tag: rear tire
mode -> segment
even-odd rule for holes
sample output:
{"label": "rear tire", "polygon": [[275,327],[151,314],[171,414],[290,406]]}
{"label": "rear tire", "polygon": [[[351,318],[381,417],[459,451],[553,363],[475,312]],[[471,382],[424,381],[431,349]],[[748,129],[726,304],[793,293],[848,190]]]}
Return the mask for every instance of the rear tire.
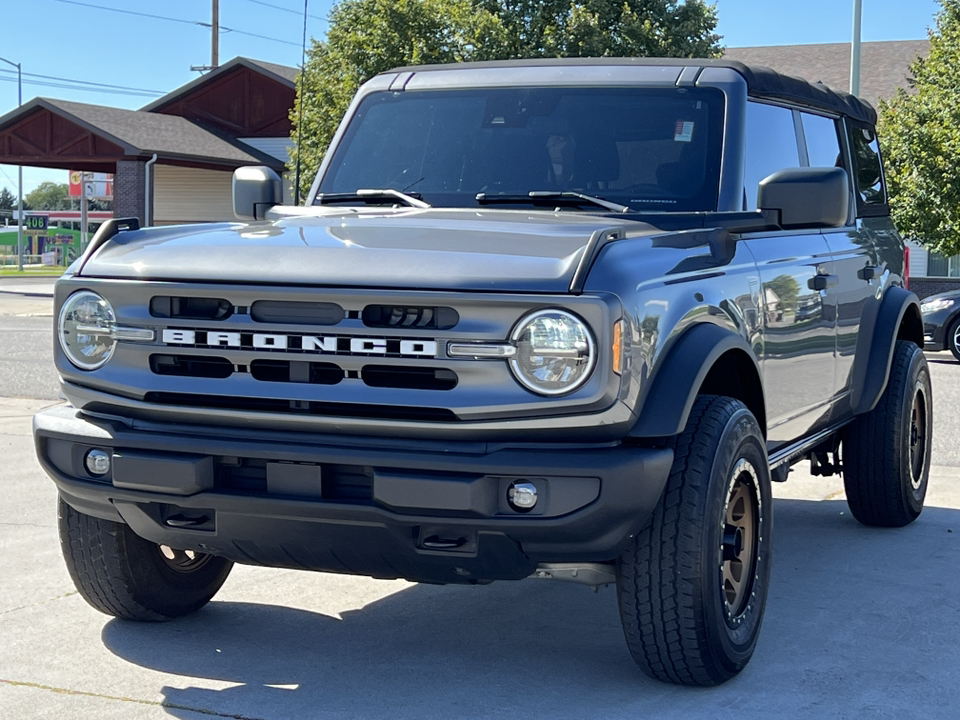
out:
{"label": "rear tire", "polygon": [[946,338],[946,343],[947,347],[958,361],[960,361],[960,316],[957,319],[953,321],[947,331]]}
{"label": "rear tire", "polygon": [[628,647],[639,668],[652,678],[679,684],[709,686],[723,683],[744,668],[754,651],[763,615],[770,575],[772,516],[769,469],[764,440],[756,419],[740,401],[724,397],[702,396],[695,403],[685,431],[674,440],[675,456],[669,479],[648,526],[635,537],[617,563],[617,584],[620,613]]}
{"label": "rear tire", "polygon": [[923,508],[929,474],[932,432],[932,398],[930,374],[924,352],[912,343],[902,340],[896,343],[887,387],[873,410],[858,417],[846,430],[843,442],[843,476],[848,505],[855,518],[865,526],[900,527],[909,524],[919,516]]}
{"label": "rear tire", "polygon": [[194,612],[207,603],[223,585],[233,565],[231,561],[214,556],[171,549],[140,538],[125,524],[101,519],[78,512],[60,498],[58,511],[61,546],[68,570],[80,595],[92,606],[103,613],[124,619],[142,621],[166,621]]}

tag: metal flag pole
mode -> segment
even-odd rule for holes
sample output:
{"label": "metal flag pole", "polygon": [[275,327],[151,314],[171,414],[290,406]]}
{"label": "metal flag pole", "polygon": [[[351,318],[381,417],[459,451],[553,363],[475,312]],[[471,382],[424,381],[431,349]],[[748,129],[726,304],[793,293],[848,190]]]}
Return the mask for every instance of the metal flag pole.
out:
{"label": "metal flag pole", "polygon": [[850,86],[850,93],[855,96],[859,96],[860,90],[861,48],[861,30],[862,8],[862,0],[854,0],[853,19],[853,31],[851,61]]}

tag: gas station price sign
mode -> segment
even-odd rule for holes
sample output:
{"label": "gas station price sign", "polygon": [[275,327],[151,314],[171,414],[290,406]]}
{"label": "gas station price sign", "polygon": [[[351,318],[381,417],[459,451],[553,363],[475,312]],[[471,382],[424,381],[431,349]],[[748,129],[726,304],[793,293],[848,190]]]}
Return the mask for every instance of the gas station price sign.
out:
{"label": "gas station price sign", "polygon": [[48,228],[49,216],[45,215],[30,215],[24,217],[24,229],[29,234],[45,234]]}

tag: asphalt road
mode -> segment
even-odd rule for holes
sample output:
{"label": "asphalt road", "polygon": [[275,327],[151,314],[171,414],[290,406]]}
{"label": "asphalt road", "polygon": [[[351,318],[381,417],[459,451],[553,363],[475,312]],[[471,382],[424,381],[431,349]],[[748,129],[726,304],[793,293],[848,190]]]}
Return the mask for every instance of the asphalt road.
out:
{"label": "asphalt road", "polygon": [[[0,486],[4,491],[0,509],[0,718],[206,719],[399,718],[793,718],[954,718],[960,705],[960,573],[960,463],[956,414],[960,393],[960,365],[944,354],[930,355],[935,392],[934,467],[925,511],[915,524],[899,530],[868,530],[851,519],[837,478],[810,478],[802,466],[777,488],[774,574],[764,626],[754,659],[741,675],[720,688],[705,690],[673,687],[647,680],[632,664],[622,638],[613,590],[531,580],[480,587],[447,587],[237,566],[214,602],[193,616],[159,626],[120,622],[93,611],[76,593],[60,556],[56,527],[54,486],[35,463],[29,418],[49,400],[0,397]],[[6,345],[1,374],[49,359],[49,303],[0,294],[0,327]],[[56,396],[55,378],[39,376],[23,390],[36,398]]]}

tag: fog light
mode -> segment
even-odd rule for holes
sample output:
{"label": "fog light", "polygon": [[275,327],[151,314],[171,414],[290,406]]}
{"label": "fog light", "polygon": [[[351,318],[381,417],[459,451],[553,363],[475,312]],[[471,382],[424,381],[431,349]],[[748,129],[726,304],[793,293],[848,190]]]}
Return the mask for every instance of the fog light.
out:
{"label": "fog light", "polygon": [[534,484],[527,482],[515,482],[508,488],[508,499],[511,506],[516,510],[524,512],[532,509],[536,504],[538,499],[537,490]]}
{"label": "fog light", "polygon": [[111,458],[109,454],[103,450],[99,449],[93,449],[88,452],[85,457],[85,465],[90,474],[97,476],[102,476],[107,474],[110,470],[111,462]]}

